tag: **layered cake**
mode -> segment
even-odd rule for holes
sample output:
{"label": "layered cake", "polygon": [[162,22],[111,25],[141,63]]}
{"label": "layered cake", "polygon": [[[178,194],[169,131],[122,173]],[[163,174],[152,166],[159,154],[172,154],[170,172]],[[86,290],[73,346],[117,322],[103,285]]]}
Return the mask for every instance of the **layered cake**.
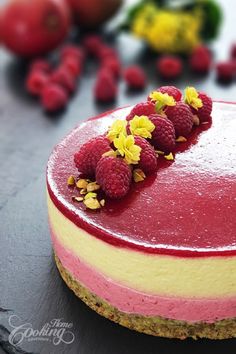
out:
{"label": "layered cake", "polygon": [[209,96],[187,87],[184,98],[178,89],[171,87],[162,87],[151,93],[147,101],[132,107],[116,110],[88,120],[77,127],[56,146],[48,162],[47,175],[48,206],[51,235],[57,267],[63,279],[79,298],[101,315],[126,327],[152,335],[183,339],[187,337],[221,339],[236,337],[236,105],[229,103],[212,102]]}

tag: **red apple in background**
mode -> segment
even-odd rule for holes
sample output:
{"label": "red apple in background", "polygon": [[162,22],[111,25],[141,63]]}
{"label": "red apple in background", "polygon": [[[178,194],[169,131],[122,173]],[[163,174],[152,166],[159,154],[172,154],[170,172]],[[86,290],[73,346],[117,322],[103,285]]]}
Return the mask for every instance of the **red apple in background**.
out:
{"label": "red apple in background", "polygon": [[67,0],[67,1],[71,8],[76,23],[78,23],[80,27],[87,29],[93,29],[101,25],[108,19],[113,15],[114,15],[121,5],[124,0]]}
{"label": "red apple in background", "polygon": [[66,1],[62,0],[12,0],[3,7],[1,17],[1,33],[2,41],[9,50],[18,55],[25,57],[30,57],[44,54],[54,49],[64,40],[68,33],[70,28],[70,11]]}

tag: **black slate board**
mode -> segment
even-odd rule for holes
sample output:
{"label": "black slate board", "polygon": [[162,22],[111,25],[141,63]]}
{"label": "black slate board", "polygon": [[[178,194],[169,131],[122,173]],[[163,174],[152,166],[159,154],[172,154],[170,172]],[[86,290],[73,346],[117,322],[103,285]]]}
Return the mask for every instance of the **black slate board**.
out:
{"label": "black slate board", "polygon": [[[108,105],[95,105],[92,94],[95,72],[94,64],[88,64],[78,92],[66,111],[54,116],[50,116],[43,113],[37,101],[28,97],[24,90],[25,64],[16,60],[0,48],[0,223],[0,336],[0,353],[38,353],[121,354],[144,354],[201,353],[236,353],[236,340],[215,341],[201,340],[197,341],[189,340],[181,341],[155,338],[130,331],[99,316],[88,308],[72,294],[60,278],[53,259],[48,227],[45,194],[45,169],[48,157],[53,146],[80,121],[116,106],[122,106],[135,103],[144,99],[150,90],[163,83],[156,78],[153,58],[139,51],[139,45],[125,36],[120,36],[115,44],[120,51],[124,63],[129,64],[135,60],[146,65],[146,69],[150,79],[150,83],[145,92],[137,93],[127,92],[122,82],[120,86],[120,94],[116,103]],[[20,325],[29,322],[35,330],[40,330],[44,324],[56,318],[72,324],[71,330],[76,337],[72,344],[61,343],[57,346],[50,341],[29,341],[25,339],[16,347],[10,345],[8,341],[9,332],[13,329],[8,321]],[[232,101],[236,101],[236,85],[223,86],[216,83],[213,72],[207,78],[194,76],[186,72],[176,84],[183,88],[187,85],[193,85],[206,91],[214,98]],[[226,56],[226,51],[234,36],[234,15],[236,8],[234,0],[229,0],[224,4],[226,21],[220,38],[214,47],[217,57]]]}

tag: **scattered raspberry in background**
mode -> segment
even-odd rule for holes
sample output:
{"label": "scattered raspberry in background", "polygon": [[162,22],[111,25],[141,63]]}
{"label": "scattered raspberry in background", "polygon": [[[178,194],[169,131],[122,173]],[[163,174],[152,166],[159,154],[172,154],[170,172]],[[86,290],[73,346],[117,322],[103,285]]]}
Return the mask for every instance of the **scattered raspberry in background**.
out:
{"label": "scattered raspberry in background", "polygon": [[210,70],[212,63],[212,59],[211,54],[208,48],[207,47],[202,45],[195,48],[191,55],[189,59],[189,64],[192,71],[197,73],[206,74]]}
{"label": "scattered raspberry in background", "polygon": [[228,61],[226,62],[219,62],[216,66],[217,79],[220,81],[229,82],[233,80],[234,76],[234,72],[235,72],[233,63],[231,62],[233,61]]}
{"label": "scattered raspberry in background", "polygon": [[99,161],[97,165],[96,172],[96,180],[97,182],[108,197],[115,199],[121,198],[125,196],[129,191],[132,178],[131,168],[123,159],[115,157],[102,157]]}
{"label": "scattered raspberry in background", "polygon": [[135,141],[135,144],[141,147],[140,160],[136,168],[140,168],[146,175],[156,172],[157,168],[157,159],[155,151],[151,144],[148,141],[141,137],[137,136],[134,137]]}
{"label": "scattered raspberry in background", "polygon": [[50,73],[50,72],[52,69],[51,65],[47,60],[43,59],[37,59],[33,61],[30,67],[29,73],[30,72],[37,71],[41,71],[45,73]]}
{"label": "scattered raspberry in background", "polygon": [[173,97],[175,100],[176,101],[180,101],[182,97],[182,93],[179,89],[174,86],[161,86],[163,87],[159,87],[156,91],[163,93],[167,93],[168,95]]}
{"label": "scattered raspberry in background", "polygon": [[108,57],[102,61],[101,66],[106,68],[110,70],[116,79],[117,78],[120,76],[121,70],[121,64],[118,58]]}
{"label": "scattered raspberry in background", "polygon": [[97,54],[97,58],[101,61],[109,58],[113,58],[117,59],[119,58],[118,54],[115,49],[111,47],[104,44],[99,48],[99,50]]}
{"label": "scattered raspberry in background", "polygon": [[152,132],[152,136],[151,143],[156,149],[166,152],[172,152],[175,146],[175,131],[173,123],[168,119],[161,116],[157,114],[154,114],[149,116],[149,118],[155,126],[155,130]]}
{"label": "scattered raspberry in background", "polygon": [[97,56],[99,51],[103,44],[102,39],[100,36],[96,35],[87,35],[83,40],[83,45],[87,53],[88,54],[93,56]]}
{"label": "scattered raspberry in background", "polygon": [[51,75],[50,80],[51,83],[54,83],[60,85],[70,93],[70,94],[74,92],[76,88],[76,84],[75,79],[72,75],[67,69],[63,67],[60,67],[54,71]]}
{"label": "scattered raspberry in background", "polygon": [[203,106],[197,110],[193,108],[191,108],[193,113],[197,115],[201,123],[204,122],[208,121],[210,118],[212,110],[212,100],[207,94],[200,92],[199,93],[199,98],[202,100]]}
{"label": "scattered raspberry in background", "polygon": [[96,82],[94,88],[94,95],[96,99],[97,100],[101,102],[109,102],[115,100],[117,95],[117,85],[113,75],[108,69],[101,69],[97,76]]}
{"label": "scattered raspberry in background", "polygon": [[48,82],[49,78],[47,74],[43,71],[34,69],[28,76],[26,80],[26,88],[29,93],[33,95],[40,95],[43,89]]}
{"label": "scattered raspberry in background", "polygon": [[103,154],[111,149],[109,139],[104,136],[98,136],[92,139],[91,139],[83,145],[81,147],[79,151],[74,154],[74,160],[75,164],[79,171],[80,172],[88,176],[94,176],[98,161],[100,160]]}
{"label": "scattered raspberry in background", "polygon": [[163,56],[163,57],[157,60],[156,65],[157,70],[162,77],[166,79],[174,79],[178,77],[179,77],[182,72],[183,68],[182,60],[180,58],[173,56]]}
{"label": "scattered raspberry in background", "polygon": [[173,123],[175,130],[176,137],[182,136],[187,137],[190,133],[192,129],[193,125],[193,114],[189,106],[183,102],[177,102],[175,106],[171,107],[167,107],[165,111],[169,120]]}
{"label": "scattered raspberry in background", "polygon": [[85,54],[83,50],[83,49],[78,46],[72,45],[65,45],[61,50],[60,54],[60,58],[63,62],[66,58],[73,58],[78,60],[81,64],[84,62],[85,58]]}
{"label": "scattered raspberry in background", "polygon": [[231,59],[236,60],[236,43],[233,43],[231,47],[231,49],[230,53]]}
{"label": "scattered raspberry in background", "polygon": [[41,93],[41,103],[45,110],[49,112],[55,112],[64,108],[65,108],[68,102],[68,95],[66,90],[62,87],[56,84],[50,83],[46,85],[45,85]]}
{"label": "scattered raspberry in background", "polygon": [[67,57],[62,61],[61,66],[61,67],[65,67],[75,78],[79,77],[82,71],[82,66],[81,62],[76,59],[76,58],[71,57]]}
{"label": "scattered raspberry in background", "polygon": [[140,116],[144,115],[147,116],[148,116],[155,113],[155,106],[152,102],[148,101],[149,102],[140,103],[136,104],[132,109],[129,114],[126,118],[127,121],[130,121],[135,115]]}
{"label": "scattered raspberry in background", "polygon": [[134,65],[129,67],[128,67],[124,70],[123,75],[123,77],[128,87],[132,89],[143,89],[146,85],[147,79],[145,73],[141,67],[136,65]]}

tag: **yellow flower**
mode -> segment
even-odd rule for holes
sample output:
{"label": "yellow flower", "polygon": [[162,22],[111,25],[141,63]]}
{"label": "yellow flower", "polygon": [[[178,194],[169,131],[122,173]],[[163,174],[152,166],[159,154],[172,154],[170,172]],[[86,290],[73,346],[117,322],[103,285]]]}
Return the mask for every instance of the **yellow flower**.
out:
{"label": "yellow flower", "polygon": [[132,135],[140,136],[144,138],[150,138],[152,137],[151,133],[154,131],[155,127],[155,125],[150,121],[148,117],[144,115],[140,116],[135,115],[133,119],[130,122],[130,130]]}
{"label": "yellow flower", "polygon": [[175,106],[176,104],[175,99],[171,96],[166,93],[163,94],[163,93],[157,91],[153,91],[149,96],[153,102],[155,102],[157,111],[161,111],[165,106]]}
{"label": "yellow flower", "polygon": [[110,128],[108,133],[107,136],[107,138],[111,141],[109,142],[113,142],[115,138],[117,138],[122,132],[125,135],[127,135],[126,131],[127,121],[125,120],[119,120],[119,119],[115,121]]}
{"label": "yellow flower", "polygon": [[126,136],[122,133],[121,133],[118,138],[114,138],[114,145],[117,149],[119,153],[125,160],[128,164],[137,164],[140,159],[140,155],[141,149],[139,146],[135,145],[135,141],[133,136],[131,135]]}
{"label": "yellow flower", "polygon": [[187,87],[185,90],[185,102],[189,105],[196,109],[197,110],[203,106],[202,100],[199,97],[198,93],[194,87]]}

